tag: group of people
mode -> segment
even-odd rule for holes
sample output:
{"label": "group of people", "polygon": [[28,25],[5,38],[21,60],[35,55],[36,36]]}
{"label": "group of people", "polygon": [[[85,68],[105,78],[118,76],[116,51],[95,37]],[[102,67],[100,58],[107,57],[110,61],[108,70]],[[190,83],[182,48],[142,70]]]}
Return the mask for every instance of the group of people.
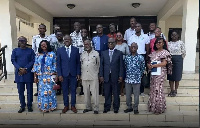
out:
{"label": "group of people", "polygon": [[[26,105],[24,96],[25,84],[27,89],[28,112],[32,112],[33,90],[33,82],[37,83],[37,93],[36,93],[39,109],[44,112],[54,111],[57,107],[57,103],[56,94],[60,95],[62,90],[63,95],[64,107],[62,111],[64,114],[70,109],[75,113],[77,113],[76,104],[76,91],[77,85],[82,85],[81,93],[84,94],[84,99],[86,107],[82,112],[85,113],[93,110],[95,115],[99,113],[99,96],[100,92],[105,96],[105,100],[103,113],[108,113],[111,109],[111,104],[113,104],[113,109],[114,113],[118,113],[120,106],[120,95],[124,95],[123,90],[125,85],[127,109],[123,111],[126,113],[134,111],[134,114],[138,114],[139,95],[144,95],[144,87],[141,83],[144,71],[147,69],[150,73],[159,68],[162,70],[156,75],[151,73],[149,98],[148,105],[148,110],[156,114],[159,114],[164,112],[166,108],[166,103],[163,84],[167,73],[171,91],[168,96],[176,96],[178,87],[182,76],[183,60],[185,56],[185,50],[184,43],[180,41],[177,32],[171,33],[172,41],[167,43],[165,36],[161,33],[161,28],[157,27],[155,23],[150,24],[150,31],[148,34],[144,34],[141,23],[140,25],[133,16],[130,20],[130,28],[125,31],[124,39],[121,32],[116,32],[115,26],[112,22],[109,26],[111,32],[107,35],[103,34],[103,27],[100,23],[96,26],[97,36],[90,39],[85,28],[81,29],[81,26],[79,22],[74,22],[74,31],[69,35],[64,35],[58,25],[54,25],[54,33],[49,36],[45,36],[46,28],[44,24],[39,24],[39,35],[33,36],[32,49],[26,47],[27,39],[22,36],[18,38],[18,46],[20,47],[14,49],[11,56],[11,60],[15,68],[15,81],[17,85],[21,107],[18,112],[21,113],[25,110]],[[61,85],[62,89],[57,92],[53,88],[56,83]],[[132,94],[134,94],[134,105],[132,105]],[[69,92],[71,95],[71,102],[69,102]],[[91,99],[91,95],[94,105],[92,108]]]}

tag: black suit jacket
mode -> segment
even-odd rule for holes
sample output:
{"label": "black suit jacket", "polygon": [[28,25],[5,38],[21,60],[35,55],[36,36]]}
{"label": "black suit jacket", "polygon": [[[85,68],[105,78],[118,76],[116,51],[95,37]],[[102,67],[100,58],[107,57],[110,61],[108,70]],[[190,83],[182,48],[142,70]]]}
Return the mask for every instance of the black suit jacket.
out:
{"label": "black suit jacket", "polygon": [[110,63],[109,50],[106,50],[101,53],[100,68],[100,77],[104,77],[104,81],[107,82],[109,81],[109,75],[111,70],[111,79],[113,82],[117,82],[119,78],[119,77],[123,77],[123,57],[122,52],[116,49],[115,49],[112,56],[112,60]]}

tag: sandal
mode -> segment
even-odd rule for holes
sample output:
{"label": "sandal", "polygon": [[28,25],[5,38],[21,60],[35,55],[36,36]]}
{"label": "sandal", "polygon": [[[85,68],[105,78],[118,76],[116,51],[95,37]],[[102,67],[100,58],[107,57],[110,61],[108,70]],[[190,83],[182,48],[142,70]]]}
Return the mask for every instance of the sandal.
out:
{"label": "sandal", "polygon": [[171,92],[167,95],[170,96],[174,93],[171,91],[169,91]]}
{"label": "sandal", "polygon": [[168,95],[168,96],[173,97],[175,97],[176,96],[175,91],[171,91]]}

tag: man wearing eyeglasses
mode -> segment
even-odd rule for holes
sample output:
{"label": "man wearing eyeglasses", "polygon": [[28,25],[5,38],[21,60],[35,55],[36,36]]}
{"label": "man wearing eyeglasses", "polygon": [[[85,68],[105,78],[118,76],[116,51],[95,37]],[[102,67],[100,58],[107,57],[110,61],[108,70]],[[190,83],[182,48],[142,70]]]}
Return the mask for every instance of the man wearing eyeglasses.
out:
{"label": "man wearing eyeglasses", "polygon": [[103,83],[104,83],[104,87],[105,99],[104,109],[103,113],[108,113],[106,112],[110,111],[112,98],[112,92],[114,97],[113,105],[114,113],[118,113],[118,112],[120,105],[120,100],[119,95],[120,91],[119,90],[120,86],[119,83],[121,83],[123,78],[123,57],[122,52],[116,49],[115,48],[116,43],[114,38],[109,38],[108,41],[108,45],[109,49],[105,51],[103,51],[101,56],[100,63],[100,82]]}
{"label": "man wearing eyeglasses", "polygon": [[22,36],[18,38],[18,45],[19,47],[14,49],[12,52],[11,59],[11,61],[15,68],[15,81],[17,84],[18,91],[19,95],[20,105],[21,105],[19,110],[18,113],[21,113],[26,110],[25,109],[26,106],[24,93],[25,89],[25,85],[26,85],[27,93],[27,102],[28,112],[32,112],[33,111],[32,107],[33,97],[33,74],[31,71],[32,68],[35,60],[35,55],[34,51],[30,48],[28,48],[26,47],[27,43],[27,39],[24,37]]}

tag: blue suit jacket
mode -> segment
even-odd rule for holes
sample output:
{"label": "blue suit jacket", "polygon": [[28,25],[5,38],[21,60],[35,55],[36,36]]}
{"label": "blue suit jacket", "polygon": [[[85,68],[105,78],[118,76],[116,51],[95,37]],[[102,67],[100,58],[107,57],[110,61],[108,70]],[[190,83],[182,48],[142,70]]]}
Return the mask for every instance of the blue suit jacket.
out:
{"label": "blue suit jacket", "polygon": [[58,76],[61,76],[66,77],[70,75],[75,76],[82,74],[80,72],[80,56],[78,48],[77,48],[73,46],[71,46],[71,50],[70,59],[68,56],[66,50],[66,49],[64,46],[60,48],[57,51],[57,70]]}
{"label": "blue suit jacket", "polygon": [[115,49],[113,53],[112,60],[110,63],[109,50],[103,51],[101,55],[100,66],[100,77],[104,77],[104,81],[107,82],[109,81],[109,75],[111,70],[111,78],[113,82],[117,82],[119,78],[119,77],[123,77],[123,57],[122,52],[116,49]]}
{"label": "blue suit jacket", "polygon": [[[34,79],[33,73],[31,72],[35,59],[35,55],[34,51],[30,48],[23,49],[19,48],[14,48],[16,49],[13,49],[11,57],[11,61],[15,68],[15,81],[16,83],[21,82],[33,82],[33,77]],[[19,76],[18,71],[19,73],[19,68],[27,68],[27,73],[21,76]]]}

